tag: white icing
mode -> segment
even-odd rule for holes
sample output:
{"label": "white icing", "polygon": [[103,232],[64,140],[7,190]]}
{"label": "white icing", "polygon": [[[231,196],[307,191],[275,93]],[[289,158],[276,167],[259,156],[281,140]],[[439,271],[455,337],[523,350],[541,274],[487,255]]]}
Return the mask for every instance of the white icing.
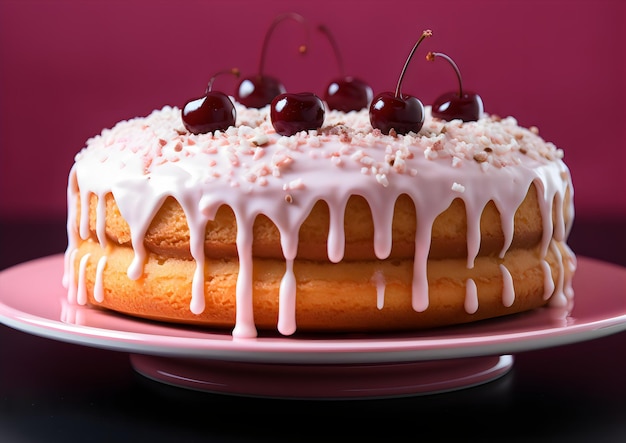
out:
{"label": "white icing", "polygon": [[66,286],[68,290],[67,298],[69,303],[76,303],[77,297],[78,286],[76,282],[75,275],[75,258],[78,252],[78,249],[72,249],[68,248],[68,252],[65,256],[65,266],[64,277],[63,282]]}
{"label": "white icing", "polygon": [[508,307],[512,306],[515,300],[515,294],[513,280],[511,275],[507,268],[502,264],[500,264],[499,267],[502,274],[503,283],[502,292],[502,299],[504,307]]}
{"label": "white icing", "polygon": [[96,271],[96,276],[94,286],[94,299],[98,302],[102,302],[104,299],[104,292],[103,275],[104,269],[106,265],[107,260],[107,256],[103,255],[98,261]]}
{"label": "white icing", "polygon": [[[236,321],[233,337],[255,337],[256,331],[252,307],[252,227],[255,217],[264,213],[279,229],[286,268],[280,288],[278,330],[287,336],[296,330],[295,310],[296,288],[293,261],[297,253],[299,228],[316,202],[325,200],[331,213],[327,247],[329,261],[341,262],[345,250],[344,215],[349,196],[361,195],[371,207],[375,232],[374,249],[378,259],[385,259],[391,251],[393,206],[400,195],[406,194],[413,200],[417,213],[412,305],[418,312],[428,309],[429,301],[426,267],[430,246],[432,223],[457,197],[464,201],[467,213],[467,268],[472,269],[480,247],[480,215],[487,204],[492,200],[500,212],[505,241],[499,257],[504,257],[513,239],[513,216],[533,182],[537,189],[543,221],[541,253],[544,258],[554,241],[564,241],[569,231],[559,210],[554,225],[551,218],[553,204],[560,208],[566,196],[573,197],[569,172],[562,160],[562,151],[533,132],[519,126],[514,118],[496,119],[486,115],[476,122],[442,121],[431,118],[429,107],[421,133],[386,137],[370,126],[367,111],[344,113],[328,110],[323,128],[286,137],[275,133],[268,116],[268,108],[253,110],[237,105],[237,126],[213,133],[195,135],[185,132],[178,109],[166,107],[146,117],[124,121],[94,137],[77,156],[68,183],[68,243],[64,284],[69,288],[68,297],[75,299],[72,260],[78,239],[90,236],[87,210],[76,215],[77,198],[85,208],[92,193],[102,202],[107,194],[112,192],[122,216],[129,224],[134,257],[127,273],[130,279],[140,279],[147,256],[143,240],[150,223],[167,196],[178,200],[189,222],[192,255],[196,263],[192,286],[190,311],[200,314],[204,309],[204,232],[207,222],[213,219],[219,207],[226,204],[233,210],[237,223],[237,248],[239,267],[236,294]],[[97,207],[96,233],[103,250],[107,242],[104,231],[104,202]],[[473,280],[468,280],[466,309],[471,313],[478,309]],[[377,283],[377,305],[382,306],[384,276]],[[557,292],[570,287],[561,270]],[[545,269],[547,298],[554,290],[549,288],[549,269]],[[506,282],[504,304],[511,302]]]}
{"label": "white icing", "polygon": [[286,259],[286,271],[280,285],[279,292],[279,306],[278,327],[278,331],[285,335],[292,335],[296,330],[295,308],[296,300],[296,279],[293,270],[293,259]]}
{"label": "white icing", "polygon": [[553,280],[552,271],[550,266],[548,262],[542,259],[541,265],[544,273],[544,294],[543,296],[544,300],[548,300],[552,295],[554,291],[555,285]]}
{"label": "white icing", "polygon": [[466,296],[464,304],[465,309],[468,314],[473,314],[477,311],[479,306],[478,299],[477,287],[475,281],[471,278],[466,280]]}
{"label": "white icing", "polygon": [[376,293],[377,307],[380,311],[384,306],[384,302],[386,283],[384,273],[380,270],[376,270],[372,276],[371,281],[375,284],[376,288]]}
{"label": "white icing", "polygon": [[77,289],[76,296],[76,303],[80,305],[85,305],[87,302],[87,295],[86,280],[85,272],[88,260],[89,260],[90,254],[88,253],[81,257],[79,264],[79,268]]}

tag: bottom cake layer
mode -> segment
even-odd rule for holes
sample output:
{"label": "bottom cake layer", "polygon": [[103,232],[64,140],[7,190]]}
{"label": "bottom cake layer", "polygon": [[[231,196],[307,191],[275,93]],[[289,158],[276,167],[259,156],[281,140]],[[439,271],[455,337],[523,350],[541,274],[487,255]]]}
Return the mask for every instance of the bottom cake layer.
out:
{"label": "bottom cake layer", "polygon": [[[235,326],[263,330],[278,330],[285,335],[298,331],[335,332],[365,332],[419,329],[464,323],[531,310],[552,302],[565,303],[573,268],[573,258],[568,248],[554,241],[544,261],[538,249],[509,251],[503,260],[496,257],[478,257],[470,270],[465,259],[429,260],[426,273],[428,292],[415,298],[413,288],[416,284],[413,260],[378,260],[362,262],[332,262],[294,261],[292,274],[286,271],[286,263],[280,260],[252,259],[252,296],[237,293],[239,270],[239,261],[207,259],[204,265],[204,300],[192,300],[192,287],[196,270],[196,261],[149,255],[140,278],[134,281],[126,274],[134,256],[132,249],[109,244],[105,249],[91,240],[85,240],[69,258],[72,281],[69,294],[80,304],[89,304],[134,316],[163,321],[201,325],[221,329],[231,329]],[[284,290],[291,285],[284,281],[286,275],[294,275],[293,291]]]}

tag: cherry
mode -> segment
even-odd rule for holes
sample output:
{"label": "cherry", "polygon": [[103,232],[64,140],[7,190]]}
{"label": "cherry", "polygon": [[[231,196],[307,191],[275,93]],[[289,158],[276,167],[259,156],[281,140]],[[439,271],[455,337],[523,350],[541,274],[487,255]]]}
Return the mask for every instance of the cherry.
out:
{"label": "cherry", "polygon": [[308,92],[301,93],[283,93],[274,98],[271,104],[270,115],[272,124],[277,133],[281,135],[290,136],[302,131],[317,129],[321,127],[324,121],[325,113],[323,101],[315,94]]}
{"label": "cherry", "polygon": [[432,116],[438,118],[448,121],[456,119],[460,119],[464,121],[475,121],[479,119],[483,112],[483,103],[481,97],[476,93],[463,90],[462,79],[459,68],[453,60],[445,54],[437,52],[429,52],[426,57],[428,61],[434,61],[436,57],[444,58],[454,69],[458,78],[459,88],[458,92],[450,92],[443,94],[436,99],[432,105]]}
{"label": "cherry", "polygon": [[230,73],[238,77],[240,71],[236,68],[219,72],[212,77],[209,82],[205,92],[205,96],[200,98],[191,100],[186,103],[181,112],[183,123],[186,129],[191,133],[196,134],[212,132],[218,130],[224,130],[231,126],[235,126],[236,116],[236,111],[233,103],[227,95],[218,91],[212,91],[212,86],[214,81],[217,76],[225,73]]}
{"label": "cherry", "polygon": [[413,47],[405,63],[400,75],[396,88],[395,93],[389,92],[384,92],[377,95],[373,100],[370,106],[369,111],[370,122],[374,128],[378,129],[384,134],[389,134],[392,129],[398,134],[405,134],[411,131],[417,133],[423,127],[425,110],[421,101],[415,97],[401,94],[401,85],[408,65],[414,53],[421,42],[426,38],[432,36],[432,31],[425,30]]}
{"label": "cherry", "polygon": [[[261,108],[269,104],[278,95],[286,92],[284,85],[275,77],[264,75],[264,66],[269,39],[277,25],[287,19],[292,19],[304,24],[305,20],[301,15],[293,13],[286,13],[275,18],[267,32],[263,42],[259,65],[258,74],[243,78],[239,84],[235,96],[236,100],[245,106],[252,108]],[[303,54],[307,51],[307,45],[299,45],[299,52]]]}
{"label": "cherry", "polygon": [[355,110],[357,111],[367,107],[371,102],[373,95],[372,88],[365,82],[357,78],[350,76],[345,76],[344,69],[343,60],[336,41],[328,28],[324,25],[321,25],[317,28],[326,35],[332,46],[339,68],[341,76],[331,80],[327,87],[324,95],[324,99],[328,105],[329,109],[337,110],[347,112]]}

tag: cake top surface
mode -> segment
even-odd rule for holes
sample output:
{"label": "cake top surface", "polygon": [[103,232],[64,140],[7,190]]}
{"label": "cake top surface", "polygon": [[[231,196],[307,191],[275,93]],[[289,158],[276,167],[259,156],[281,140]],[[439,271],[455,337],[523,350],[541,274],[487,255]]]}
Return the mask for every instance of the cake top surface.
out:
{"label": "cake top surface", "polygon": [[122,176],[127,172],[137,174],[138,166],[146,177],[157,175],[174,165],[192,176],[209,182],[226,181],[231,187],[243,187],[250,190],[276,184],[284,188],[300,188],[308,185],[296,171],[309,172],[314,168],[323,167],[327,174],[344,169],[354,170],[387,187],[398,175],[418,175],[420,166],[452,168],[460,178],[465,170],[476,169],[483,172],[518,165],[533,167],[558,161],[564,156],[562,151],[540,137],[536,128],[525,129],[512,117],[501,118],[485,114],[476,122],[448,121],[432,118],[427,106],[425,122],[419,133],[385,135],[371,126],[366,109],[352,112],[327,111],[323,128],[288,136],[276,134],[269,117],[269,108],[251,109],[236,103],[237,117],[236,125],[225,130],[199,134],[189,133],[183,126],[180,109],[167,106],[146,116],[123,121],[89,140],[86,147],[76,157],[77,161],[94,161],[111,164]]}

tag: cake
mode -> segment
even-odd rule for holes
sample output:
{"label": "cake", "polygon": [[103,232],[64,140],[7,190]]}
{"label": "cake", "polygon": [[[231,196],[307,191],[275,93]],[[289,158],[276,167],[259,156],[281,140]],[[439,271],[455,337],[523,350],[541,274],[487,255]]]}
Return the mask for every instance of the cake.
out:
{"label": "cake", "polygon": [[225,129],[196,135],[185,129],[179,108],[166,106],[146,116],[123,121],[89,140],[76,156],[68,182],[68,246],[66,250],[64,280],[70,301],[146,319],[200,326],[252,338],[262,331],[287,335],[297,333],[386,333],[456,325],[528,311],[545,306],[572,306],[571,280],[576,266],[575,256],[566,243],[574,215],[572,180],[560,149],[540,137],[536,128],[524,128],[512,117],[503,118],[483,113],[477,121],[445,120],[433,117],[427,105],[423,125],[418,133],[386,134],[372,127],[367,110],[344,112],[327,109],[322,127],[287,136],[275,133],[268,108],[252,109],[235,102],[236,123]]}

